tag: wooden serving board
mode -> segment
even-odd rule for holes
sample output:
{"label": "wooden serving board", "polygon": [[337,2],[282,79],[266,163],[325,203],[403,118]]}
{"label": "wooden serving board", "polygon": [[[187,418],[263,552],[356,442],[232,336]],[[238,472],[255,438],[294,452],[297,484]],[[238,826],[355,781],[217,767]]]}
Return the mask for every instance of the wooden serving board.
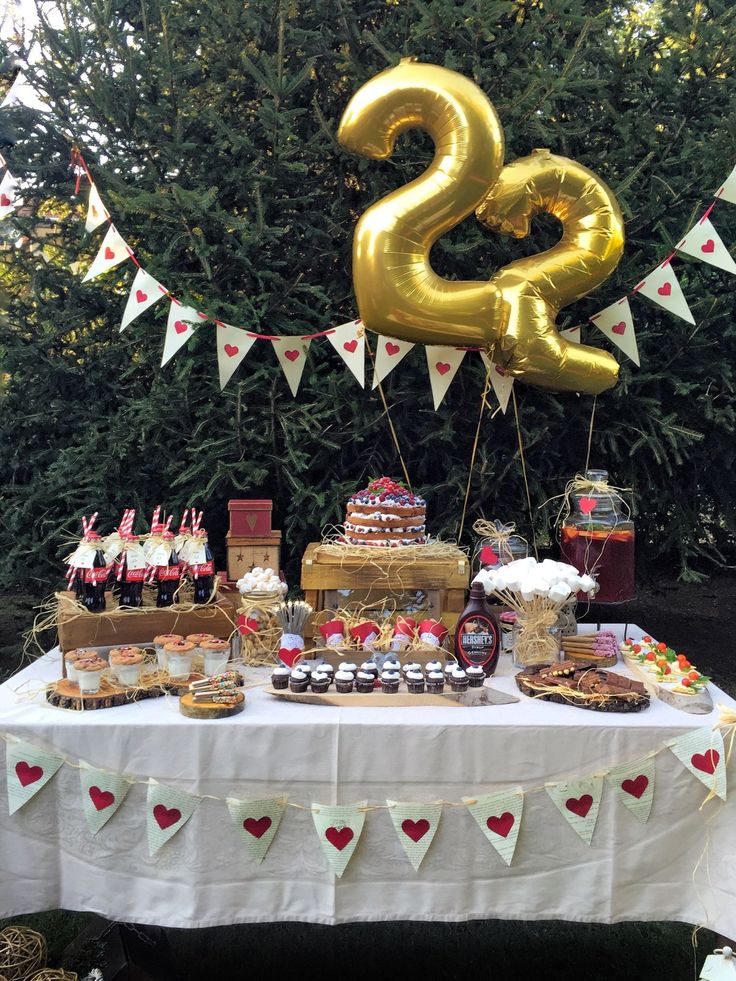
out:
{"label": "wooden serving board", "polygon": [[478,688],[471,688],[462,693],[447,691],[440,694],[409,694],[402,685],[397,694],[388,694],[378,690],[366,694],[355,692],[342,694],[332,691],[322,694],[311,692],[295,693],[287,689],[277,690],[270,686],[265,688],[266,693],[285,700],[310,704],[348,707],[352,706],[369,707],[461,706],[470,707],[511,704],[520,701],[516,696],[485,686]]}
{"label": "wooden serving board", "polygon": [[81,711],[86,711],[127,705],[144,699],[160,697],[167,694],[179,696],[187,692],[191,682],[203,679],[205,675],[193,673],[186,680],[158,684],[143,688],[132,688],[121,689],[112,685],[103,678],[99,692],[92,694],[82,694],[77,684],[65,678],[55,683],[47,690],[46,698],[49,703],[59,708]]}
{"label": "wooden serving board", "polygon": [[672,707],[690,714],[703,715],[712,713],[714,707],[712,698],[707,686],[699,692],[693,695],[686,695],[674,692],[657,682],[655,678],[641,666],[635,658],[628,657],[624,654],[624,661],[644,684],[650,694]]}
{"label": "wooden serving board", "polygon": [[179,701],[179,707],[182,714],[187,717],[195,719],[219,719],[233,716],[243,711],[245,704],[245,698],[242,693],[238,693],[236,702],[230,705],[208,701],[195,702],[193,693],[189,691],[182,695]]}

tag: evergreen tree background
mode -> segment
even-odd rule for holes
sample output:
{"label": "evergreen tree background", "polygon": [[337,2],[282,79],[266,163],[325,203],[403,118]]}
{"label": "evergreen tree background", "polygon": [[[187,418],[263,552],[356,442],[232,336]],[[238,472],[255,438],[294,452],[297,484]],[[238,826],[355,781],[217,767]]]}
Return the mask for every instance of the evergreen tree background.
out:
{"label": "evergreen tree background", "polygon": [[[269,344],[256,344],[224,394],[218,390],[214,327],[205,325],[167,367],[159,368],[168,303],[159,303],[119,335],[119,321],[135,268],[129,264],[84,287],[75,262],[85,267],[98,248],[102,232],[84,236],[82,198],[74,199],[69,146],[79,144],[118,227],[148,270],[181,299],[227,322],[271,334],[307,333],[356,316],[350,278],[351,234],[358,216],[382,195],[419,175],[432,156],[425,134],[406,134],[390,161],[376,162],[349,155],[335,141],[336,126],[351,95],[371,76],[410,54],[470,75],[494,101],[506,133],[507,162],[543,146],[587,164],[613,188],[626,218],[627,246],[617,273],[594,295],[563,311],[559,326],[573,326],[625,293],[671,251],[736,162],[736,11],[730,0],[610,3],[603,0],[253,0],[62,0],[62,23],[42,21],[38,38],[45,55],[27,73],[54,112],[45,118],[21,108],[0,113],[0,149],[31,190],[35,213],[2,224],[0,347],[0,584],[59,585],[61,542],[79,532],[79,515],[98,509],[106,531],[131,504],[146,518],[159,501],[177,513],[191,503],[204,509],[217,556],[223,559],[229,497],[273,497],[290,582],[297,582],[301,552],[325,524],[340,522],[344,499],[370,475],[401,473],[378,394],[360,390],[327,341],[314,342],[298,400],[292,399]],[[736,346],[734,278],[702,264],[678,259],[675,266],[697,322],[696,328],[634,298],[642,369],[623,360],[619,386],[598,400],[591,462],[608,468],[616,483],[634,488],[640,551],[688,577],[733,558],[735,516],[733,391]],[[390,377],[385,388],[413,484],[428,497],[431,531],[452,535],[457,531],[483,381],[479,358],[467,358],[439,413],[432,410],[423,348],[419,345]],[[584,465],[592,398],[547,393],[516,384],[533,502],[540,505]],[[530,533],[512,411],[483,422],[466,529],[479,514],[511,520]],[[553,221],[537,221],[530,239],[516,242],[490,234],[471,217],[438,243],[431,258],[440,275],[482,280],[513,258],[549,248],[560,232]],[[726,243],[736,242],[736,207],[720,203],[712,217]],[[585,339],[605,347],[603,336],[588,326]],[[537,531],[545,534],[548,514],[537,512]],[[5,85],[14,74],[5,58]]]}

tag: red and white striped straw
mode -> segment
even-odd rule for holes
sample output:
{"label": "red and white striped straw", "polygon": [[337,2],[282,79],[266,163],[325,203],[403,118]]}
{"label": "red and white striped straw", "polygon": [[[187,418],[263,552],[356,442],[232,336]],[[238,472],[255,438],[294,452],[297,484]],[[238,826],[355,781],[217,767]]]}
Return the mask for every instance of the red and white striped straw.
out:
{"label": "red and white striped straw", "polygon": [[98,512],[94,512],[88,521],[85,516],[82,517],[82,521],[83,533],[85,537],[92,528],[98,516]]}
{"label": "red and white striped straw", "polygon": [[195,512],[197,511],[192,507],[192,530],[194,534],[198,533],[200,529],[203,516],[203,511]]}
{"label": "red and white striped straw", "polygon": [[121,535],[129,535],[132,533],[133,523],[135,518],[136,510],[134,509],[125,509],[123,517],[119,529]]}
{"label": "red and white striped straw", "polygon": [[184,510],[181,520],[179,528],[179,534],[183,534],[187,532],[188,529],[187,526],[189,512],[188,508]]}
{"label": "red and white striped straw", "polygon": [[160,504],[155,507],[152,517],[151,528],[153,528],[156,524],[160,523],[161,506]]}
{"label": "red and white striped straw", "polygon": [[164,534],[169,532],[173,517],[173,514],[166,519],[165,525],[163,530]]}

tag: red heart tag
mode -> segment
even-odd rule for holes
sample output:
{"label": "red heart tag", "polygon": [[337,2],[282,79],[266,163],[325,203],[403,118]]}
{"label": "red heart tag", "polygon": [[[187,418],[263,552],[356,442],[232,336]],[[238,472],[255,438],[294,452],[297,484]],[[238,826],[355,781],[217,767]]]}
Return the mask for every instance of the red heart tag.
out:
{"label": "red heart tag", "polygon": [[488,546],[484,546],[481,550],[480,555],[480,562],[484,565],[494,565],[498,563],[499,557],[492,547]]}
{"label": "red heart tag", "polygon": [[243,821],[243,826],[246,831],[254,837],[260,839],[271,826],[272,822],[271,817],[264,816],[259,819],[248,818]]}
{"label": "red heart tag", "polygon": [[708,239],[705,243],[701,245],[701,251],[704,253],[713,253],[715,248],[715,243],[713,239]]}
{"label": "red heart tag", "polygon": [[587,815],[593,804],[593,798],[590,794],[585,794],[578,799],[574,798],[569,798],[565,804],[566,808],[573,813],[583,818]]}
{"label": "red heart tag", "polygon": [[596,499],[585,497],[580,497],[579,506],[582,513],[586,515],[591,513],[596,507],[598,503]]}
{"label": "red heart tag", "polygon": [[504,812],[502,815],[489,817],[486,822],[489,829],[496,834],[505,838],[508,836],[515,822],[514,815],[509,812]]}
{"label": "red heart tag", "polygon": [[143,291],[139,289],[136,293],[136,299],[138,303],[144,303],[148,299],[148,295]]}
{"label": "red heart tag", "polygon": [[177,320],[174,325],[174,328],[177,334],[180,334],[188,330],[189,325],[187,323],[180,320]]}
{"label": "red heart tag", "polygon": [[626,328],[626,323],[623,321],[618,323],[612,327],[612,333],[619,335],[624,335]]}
{"label": "red heart tag", "polygon": [[160,803],[153,808],[153,815],[161,830],[164,830],[178,822],[181,818],[181,812],[176,808],[167,809],[164,804]]}
{"label": "red heart tag", "polygon": [[0,196],[0,206],[5,207],[10,206],[12,202],[10,198],[3,192]]}
{"label": "red heart tag", "polygon": [[718,751],[713,749],[709,749],[703,754],[694,754],[691,759],[692,765],[697,769],[708,774],[713,774],[720,760],[720,755]]}
{"label": "red heart tag", "polygon": [[342,851],[350,842],[354,838],[354,833],[350,827],[345,827],[338,829],[334,827],[328,827],[325,832],[325,837],[338,851]]}
{"label": "red heart tag", "polygon": [[440,375],[444,375],[451,370],[451,365],[447,363],[439,362],[435,366],[437,371]]}
{"label": "red heart tag", "polygon": [[648,787],[649,783],[648,777],[643,774],[639,774],[636,778],[623,780],[621,787],[624,792],[638,799],[642,797]]}
{"label": "red heart tag", "polygon": [[293,362],[297,360],[299,356],[299,351],[295,350],[285,350],[285,356],[289,361]]}
{"label": "red heart tag", "polygon": [[229,344],[225,344],[224,349],[225,353],[231,358],[235,356],[239,353],[239,347]]}
{"label": "red heart tag", "polygon": [[104,258],[107,260],[111,260],[115,258],[115,251],[108,246],[105,247]]}
{"label": "red heart tag", "polygon": [[400,352],[400,346],[389,341],[385,343],[385,348],[387,352],[390,356],[394,356]]}
{"label": "red heart tag", "polygon": [[25,787],[41,779],[43,775],[43,770],[41,766],[37,765],[31,766],[25,761],[21,761],[16,764],[15,771],[19,781],[23,787]]}
{"label": "red heart tag", "polygon": [[672,289],[671,283],[667,282],[661,286],[657,289],[658,294],[664,296],[670,296]]}
{"label": "red heart tag", "polygon": [[350,353],[354,353],[356,351],[358,342],[355,338],[353,340],[344,343],[343,347]]}
{"label": "red heart tag", "polygon": [[301,657],[303,653],[302,649],[296,648],[290,649],[280,648],[279,653],[279,657],[287,666],[292,667]]}
{"label": "red heart tag", "polygon": [[88,791],[90,799],[98,811],[103,810],[112,805],[115,800],[115,795],[109,791],[104,791],[96,786],[91,786]]}
{"label": "red heart tag", "polygon": [[417,842],[430,830],[430,822],[426,818],[422,818],[415,822],[410,819],[405,819],[401,826],[402,830],[412,841]]}

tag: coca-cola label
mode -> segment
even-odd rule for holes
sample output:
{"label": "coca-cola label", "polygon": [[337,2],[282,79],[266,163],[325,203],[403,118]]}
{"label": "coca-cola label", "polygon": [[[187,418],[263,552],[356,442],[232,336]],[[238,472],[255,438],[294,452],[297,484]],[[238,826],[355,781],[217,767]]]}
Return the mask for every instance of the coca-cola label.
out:
{"label": "coca-cola label", "polygon": [[181,578],[181,570],[179,565],[175,565],[173,566],[161,566],[157,568],[156,573],[158,580],[177,580]]}
{"label": "coca-cola label", "polygon": [[195,577],[200,577],[214,574],[214,561],[210,560],[210,561],[200,563],[190,566]]}
{"label": "coca-cola label", "polygon": [[125,571],[124,581],[128,583],[139,582],[144,582],[145,568],[137,569],[132,569],[128,567]]}
{"label": "coca-cola label", "polygon": [[88,584],[95,584],[104,583],[108,577],[108,568],[104,566],[100,567],[95,567],[84,570],[84,582]]}
{"label": "coca-cola label", "polygon": [[482,614],[472,614],[461,626],[459,637],[459,653],[468,664],[483,666],[492,659],[498,648],[499,638],[495,622]]}

